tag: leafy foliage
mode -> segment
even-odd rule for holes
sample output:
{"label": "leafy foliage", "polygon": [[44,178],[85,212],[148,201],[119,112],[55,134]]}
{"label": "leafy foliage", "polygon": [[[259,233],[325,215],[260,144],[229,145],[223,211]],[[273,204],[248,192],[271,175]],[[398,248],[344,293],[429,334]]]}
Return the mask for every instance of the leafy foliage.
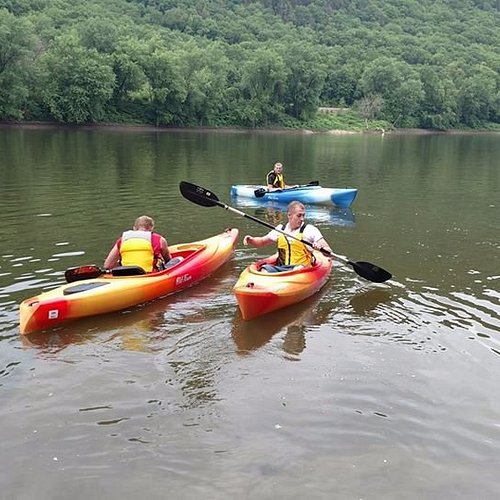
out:
{"label": "leafy foliage", "polygon": [[105,56],[99,53],[94,49],[88,49],[81,45],[77,37],[70,32],[59,37],[55,40],[51,50],[45,53],[41,62],[44,76],[42,80],[44,86],[40,89],[42,100],[51,116],[56,120],[68,123],[98,122],[104,118],[104,107],[112,95],[115,81],[115,76]]}
{"label": "leafy foliage", "polygon": [[[85,0],[74,2],[68,0],[0,0],[0,120],[52,120],[64,123],[95,123],[104,121],[150,123],[160,126],[283,126],[324,128],[389,127],[416,127],[445,129],[461,127],[496,127],[500,122],[500,16],[497,0],[361,0],[354,2],[344,0]],[[318,106],[351,107],[352,112],[326,116],[317,114]]]}

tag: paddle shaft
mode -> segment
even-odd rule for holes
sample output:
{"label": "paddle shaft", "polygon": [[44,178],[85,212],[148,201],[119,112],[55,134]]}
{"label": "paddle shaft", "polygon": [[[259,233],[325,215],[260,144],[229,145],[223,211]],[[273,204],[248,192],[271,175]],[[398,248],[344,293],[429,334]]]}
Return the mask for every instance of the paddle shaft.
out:
{"label": "paddle shaft", "polygon": [[[249,219],[255,222],[267,227],[280,233],[288,237],[296,240],[312,248],[314,248],[313,244],[307,241],[302,240],[284,231],[279,229],[272,225],[262,220],[257,218],[219,201],[214,201],[217,205],[227,210]],[[327,256],[332,257],[334,256],[334,254],[325,249],[321,249],[320,252]],[[341,258],[335,255],[335,257],[342,261]],[[348,260],[344,262],[349,263]]]}
{"label": "paddle shaft", "polygon": [[[179,187],[182,195],[190,201],[204,207],[209,207],[218,206],[269,228],[275,230],[304,244],[314,248],[312,244],[278,229],[270,224],[228,205],[220,201],[216,194],[203,187],[185,181],[181,181]],[[339,262],[350,265],[357,274],[370,281],[378,283],[384,282],[392,278],[392,275],[386,270],[368,262],[359,261],[355,262],[345,259],[322,248],[321,252],[325,255],[331,257],[335,257]]]}
{"label": "paddle shaft", "polygon": [[81,280],[92,279],[97,278],[108,271],[97,266],[92,264],[93,265],[85,265],[77,267],[70,268],[65,271],[65,278],[68,283]]}
{"label": "paddle shaft", "polygon": [[258,198],[261,198],[265,196],[265,194],[270,193],[280,192],[287,191],[299,188],[315,186],[319,186],[319,181],[311,181],[307,184],[294,186],[293,187],[283,188],[273,190],[269,190],[266,188],[259,188],[255,190],[254,191],[254,196]]}

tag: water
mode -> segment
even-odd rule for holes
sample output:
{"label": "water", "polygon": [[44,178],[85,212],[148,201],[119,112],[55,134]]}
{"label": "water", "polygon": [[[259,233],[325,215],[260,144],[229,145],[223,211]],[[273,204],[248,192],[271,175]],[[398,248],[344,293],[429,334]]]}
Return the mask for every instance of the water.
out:
{"label": "water", "polygon": [[[324,498],[497,498],[500,493],[498,478],[500,411],[497,386],[500,373],[499,257],[500,141],[497,135],[314,136],[295,134],[228,132],[183,132],[6,128],[0,130],[0,369],[2,468],[0,483],[3,498],[159,498]],[[280,207],[246,203],[228,196],[232,184],[261,182],[274,161],[283,161],[287,182],[306,183],[314,179],[330,187],[356,186],[360,191],[351,211],[309,207],[308,214],[340,256],[377,263],[394,273],[394,281],[381,285],[367,283],[339,261],[323,292],[304,303],[248,323],[241,320],[231,288],[242,269],[267,250],[238,246],[234,259],[197,287],[134,309],[23,337],[18,334],[18,305],[23,299],[62,283],[66,267],[102,261],[116,238],[141,213],[151,214],[170,243],[196,240],[234,225],[244,234],[262,235],[266,228],[218,208],[202,208],[182,198],[177,188],[181,179],[209,187],[225,202],[269,222],[280,222]]]}

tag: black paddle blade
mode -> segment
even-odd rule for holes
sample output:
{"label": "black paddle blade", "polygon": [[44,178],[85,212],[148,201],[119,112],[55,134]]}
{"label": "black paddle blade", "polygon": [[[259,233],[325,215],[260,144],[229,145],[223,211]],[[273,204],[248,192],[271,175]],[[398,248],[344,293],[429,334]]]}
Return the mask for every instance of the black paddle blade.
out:
{"label": "black paddle blade", "polygon": [[69,268],[65,271],[65,280],[69,283],[81,280],[92,279],[96,278],[102,275],[106,271],[101,269],[95,265],[86,265],[82,266]]}
{"label": "black paddle blade", "polygon": [[349,261],[348,264],[352,266],[355,272],[362,277],[370,281],[377,283],[381,283],[386,281],[392,278],[392,274],[387,271],[386,270],[368,262],[359,261],[357,262],[353,262]]}
{"label": "black paddle blade", "polygon": [[205,188],[196,185],[185,181],[180,181],[179,188],[182,195],[184,197],[190,201],[201,206],[210,207],[217,206],[219,201],[218,197],[213,193]]}

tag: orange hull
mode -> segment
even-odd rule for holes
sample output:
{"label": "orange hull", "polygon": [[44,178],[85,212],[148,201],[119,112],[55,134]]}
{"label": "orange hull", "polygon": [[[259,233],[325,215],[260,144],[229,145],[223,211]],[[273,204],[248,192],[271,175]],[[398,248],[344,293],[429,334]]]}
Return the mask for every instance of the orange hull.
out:
{"label": "orange hull", "polygon": [[153,300],[160,297],[178,292],[206,278],[232,257],[238,236],[238,229],[232,229],[210,238],[197,242],[170,246],[171,257],[181,256],[185,259],[168,269],[159,272],[136,276],[115,276],[105,274],[98,278],[65,284],[59,287],[23,301],[20,306],[20,333],[24,334],[49,328],[64,322],[81,318],[120,310]]}
{"label": "orange hull", "polygon": [[332,265],[332,260],[315,251],[316,263],[313,267],[277,273],[262,272],[258,270],[262,264],[275,262],[276,255],[249,265],[241,274],[233,289],[242,315],[243,319],[248,320],[291,305],[304,300],[319,291],[327,281]]}

